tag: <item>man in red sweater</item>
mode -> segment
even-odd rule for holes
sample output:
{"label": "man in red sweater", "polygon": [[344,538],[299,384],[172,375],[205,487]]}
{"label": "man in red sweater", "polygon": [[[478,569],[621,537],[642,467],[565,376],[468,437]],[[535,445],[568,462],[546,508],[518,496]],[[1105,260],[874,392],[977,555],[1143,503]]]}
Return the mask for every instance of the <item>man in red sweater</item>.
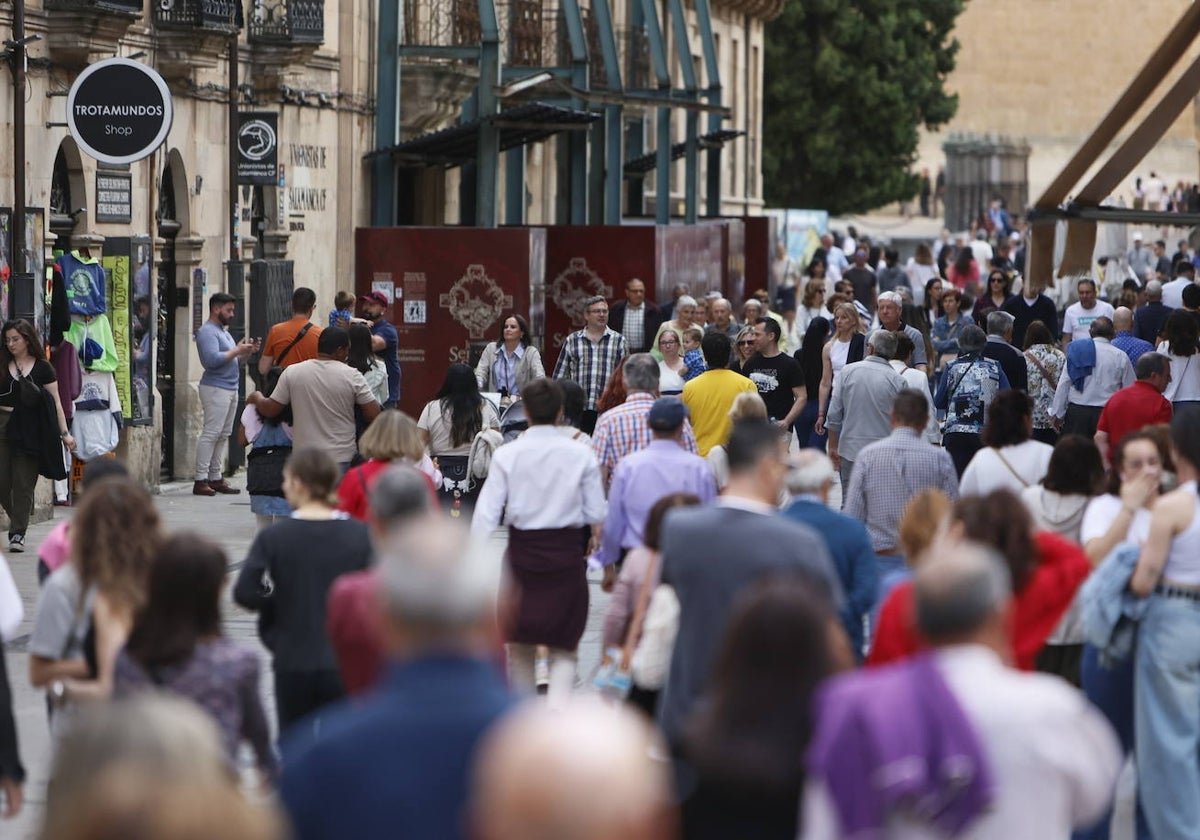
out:
{"label": "man in red sweater", "polygon": [[1164,355],[1149,351],[1139,358],[1136,367],[1137,380],[1133,384],[1114,393],[1109,399],[1100,415],[1094,441],[1108,466],[1112,449],[1128,434],[1150,425],[1170,423],[1172,416],[1172,405],[1163,396],[1164,391],[1172,380],[1169,359]]}

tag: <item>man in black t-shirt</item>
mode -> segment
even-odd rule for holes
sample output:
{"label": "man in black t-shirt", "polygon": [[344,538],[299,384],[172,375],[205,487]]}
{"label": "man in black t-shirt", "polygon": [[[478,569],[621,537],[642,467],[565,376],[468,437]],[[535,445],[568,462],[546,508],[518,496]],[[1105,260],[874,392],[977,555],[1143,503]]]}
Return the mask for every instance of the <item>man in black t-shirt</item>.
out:
{"label": "man in black t-shirt", "polygon": [[876,310],[876,298],[878,290],[876,274],[868,265],[868,251],[860,246],[854,253],[854,265],[850,268],[843,272],[842,279],[851,282],[854,288],[855,300],[862,302],[873,316]]}
{"label": "man in black t-shirt", "polygon": [[768,317],[759,317],[755,323],[754,328],[758,351],[744,364],[741,373],[754,382],[773,422],[783,429],[789,429],[804,407],[806,396],[804,377],[801,366],[790,356],[779,351],[780,328],[777,322]]}

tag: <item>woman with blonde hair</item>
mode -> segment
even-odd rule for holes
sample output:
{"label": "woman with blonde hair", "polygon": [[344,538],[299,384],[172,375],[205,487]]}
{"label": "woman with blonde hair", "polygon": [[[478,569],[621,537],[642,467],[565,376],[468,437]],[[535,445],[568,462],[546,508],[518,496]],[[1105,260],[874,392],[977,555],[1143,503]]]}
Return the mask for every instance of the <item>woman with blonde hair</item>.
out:
{"label": "woman with blonde hair", "polygon": [[[728,414],[733,425],[744,419],[768,419],[768,410],[761,396],[755,391],[741,392],[735,397]],[[706,457],[713,472],[719,489],[724,489],[729,480],[729,464],[724,442],[712,447]]]}
{"label": "woman with blonde hair", "polygon": [[400,410],[381,412],[360,439],[359,452],[367,461],[348,470],[337,488],[338,508],[357,520],[366,522],[368,511],[370,490],[378,476],[394,462],[406,463],[414,467],[429,479],[435,503],[437,499],[437,488],[441,483],[441,475],[426,452],[417,422]]}
{"label": "woman with blonde hair", "polygon": [[836,377],[845,365],[862,360],[865,356],[866,343],[859,311],[853,303],[845,302],[837,305],[833,313],[834,333],[822,350],[822,376],[818,391],[819,411],[814,429],[819,436],[825,434],[824,423]]}
{"label": "woman with blonde hair", "polygon": [[90,486],[72,520],[71,557],[78,571],[81,592],[95,591],[91,606],[91,639],[85,642],[85,657],[88,663],[89,678],[69,677],[52,681],[50,687],[51,702],[56,706],[75,701],[105,700],[111,697],[116,660],[146,602],[149,574],[164,542],[159,515],[150,495],[141,485],[126,477],[113,476]]}
{"label": "woman with blonde hair", "polygon": [[664,331],[673,328],[680,337],[691,326],[704,326],[704,310],[694,297],[685,294],[677,299],[675,303],[675,318],[661,324],[654,337],[650,352],[660,363],[663,359],[659,346],[659,341]]}
{"label": "woman with blonde hair", "polygon": [[756,352],[756,341],[753,326],[745,326],[739,332],[734,343],[734,362],[730,366],[731,370],[740,373],[742,367]]}
{"label": "woman with blonde hair", "polygon": [[[827,289],[824,278],[809,280],[805,287],[801,302],[801,306],[797,309],[794,330],[802,338],[812,320],[817,317],[822,317],[832,321],[833,316],[825,304]],[[795,347],[799,348],[801,340],[797,340]]]}

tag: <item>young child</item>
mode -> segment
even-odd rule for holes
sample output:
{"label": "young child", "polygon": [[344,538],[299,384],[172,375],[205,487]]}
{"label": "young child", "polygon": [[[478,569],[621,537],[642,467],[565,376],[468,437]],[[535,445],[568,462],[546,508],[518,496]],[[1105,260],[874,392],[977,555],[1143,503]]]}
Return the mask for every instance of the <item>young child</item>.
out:
{"label": "young child", "polygon": [[335,296],[334,308],[329,315],[329,326],[337,326],[347,330],[352,317],[355,299],[352,293],[345,291],[338,291]]}
{"label": "young child", "polygon": [[698,327],[692,326],[685,330],[683,336],[683,344],[684,354],[683,359],[687,369],[681,378],[686,382],[705,372],[707,368],[701,350],[701,343],[703,336],[703,331]]}

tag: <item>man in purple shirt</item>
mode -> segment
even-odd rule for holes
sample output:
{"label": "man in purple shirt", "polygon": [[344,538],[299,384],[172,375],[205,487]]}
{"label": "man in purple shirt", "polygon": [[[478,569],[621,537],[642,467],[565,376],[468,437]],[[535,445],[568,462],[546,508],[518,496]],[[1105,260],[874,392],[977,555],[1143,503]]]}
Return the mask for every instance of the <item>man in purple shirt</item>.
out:
{"label": "man in purple shirt", "polygon": [[642,544],[645,524],[650,510],[661,497],[675,493],[693,493],[705,504],[717,496],[715,478],[707,461],[683,448],[683,438],[687,409],[677,397],[663,397],[654,401],[648,413],[647,421],[653,436],[649,446],[622,459],[615,469],[598,557],[605,567],[604,589],[609,592],[616,579],[617,566],[627,551]]}

